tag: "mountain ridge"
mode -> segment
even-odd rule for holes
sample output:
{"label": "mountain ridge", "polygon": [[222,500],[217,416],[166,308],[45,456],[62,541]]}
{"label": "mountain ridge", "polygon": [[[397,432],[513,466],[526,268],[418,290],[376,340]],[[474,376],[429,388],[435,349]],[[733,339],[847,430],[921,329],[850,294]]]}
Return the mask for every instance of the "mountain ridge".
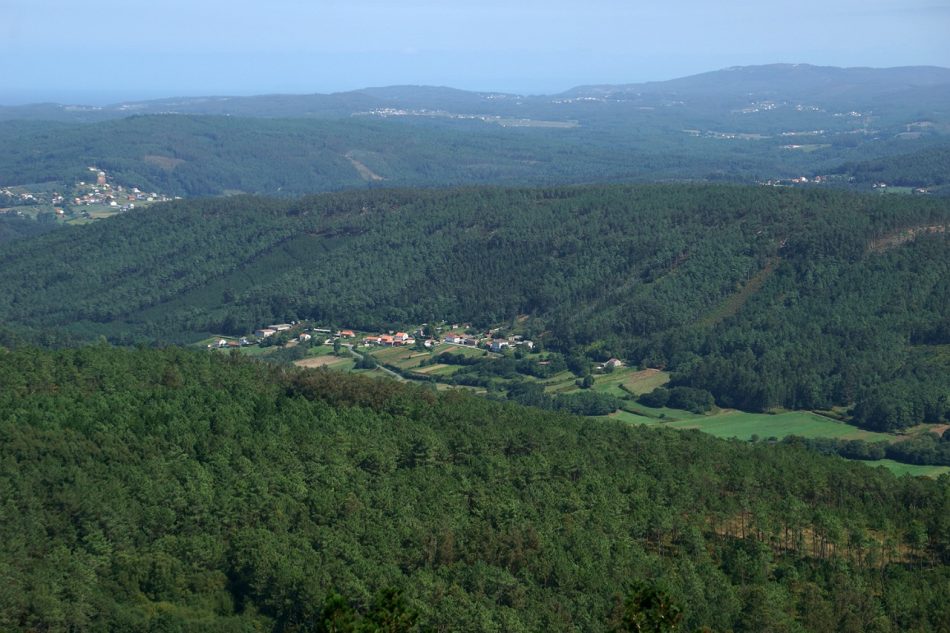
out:
{"label": "mountain ridge", "polygon": [[[743,90],[742,81],[752,82],[747,88],[763,90],[763,83],[774,85],[776,81],[800,81],[799,88],[814,89],[843,83],[847,90],[865,99],[869,94],[888,93],[908,89],[950,85],[950,69],[937,66],[907,66],[886,68],[819,66],[808,64],[775,63],[763,65],[737,66],[659,81],[580,85],[558,93],[538,95],[521,95],[504,91],[468,90],[445,86],[401,84],[386,86],[369,86],[353,90],[325,93],[276,93],[241,96],[215,95],[122,101],[103,106],[55,103],[40,103],[12,106],[0,105],[0,120],[57,116],[77,120],[98,120],[147,113],[165,112],[172,106],[175,113],[248,115],[248,107],[263,103],[268,104],[253,116],[310,116],[339,116],[352,114],[355,110],[404,104],[416,108],[425,97],[470,107],[477,104],[498,106],[499,102],[540,103],[562,98],[633,93],[697,92],[720,96]],[[317,113],[313,108],[324,108]]]}

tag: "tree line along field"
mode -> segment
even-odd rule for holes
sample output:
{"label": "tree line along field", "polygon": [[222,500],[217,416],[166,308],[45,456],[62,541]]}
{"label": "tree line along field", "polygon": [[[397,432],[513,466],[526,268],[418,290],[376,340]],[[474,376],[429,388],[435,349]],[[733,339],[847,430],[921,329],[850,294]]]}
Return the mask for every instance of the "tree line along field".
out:
{"label": "tree line along field", "polygon": [[[672,376],[665,371],[624,367],[594,375],[590,391],[612,396],[614,413],[587,412],[630,423],[684,430],[697,429],[717,437],[756,441],[795,441],[799,438],[863,443],[878,446],[934,436],[937,446],[944,428],[936,425],[922,425],[899,434],[880,433],[864,430],[836,418],[819,412],[803,411],[776,411],[760,414],[717,408],[705,413],[645,405],[635,399],[668,384]],[[538,382],[551,397],[582,393],[579,376],[566,368],[540,378],[519,373],[502,375],[495,383],[474,387],[452,380],[464,365],[439,363],[443,354],[489,363],[503,359],[512,354],[496,354],[483,349],[442,343],[430,349],[419,347],[359,347],[352,351],[344,347],[337,356],[331,345],[300,346],[292,336],[287,349],[276,346],[240,348],[243,353],[305,368],[319,367],[365,373],[357,359],[368,356],[391,372],[375,371],[381,377],[420,381],[441,389],[462,388],[495,398],[518,399],[517,387],[520,382]],[[905,451],[898,459],[875,459],[873,454],[855,452],[853,445],[850,452],[838,453],[873,466],[881,465],[897,473],[936,477],[950,470],[943,455],[926,457],[919,451]],[[553,358],[552,354],[518,354],[523,358]],[[827,447],[817,446],[818,450],[827,451]]]}
{"label": "tree line along field", "polygon": [[658,591],[679,613],[681,628],[723,631],[940,631],[947,618],[949,480],[904,477],[815,454],[799,446],[728,442],[700,433],[582,418],[451,392],[325,370],[297,370],[231,355],[172,349],[117,349],[101,344],[70,350],[0,350],[0,475],[4,511],[0,513],[0,626],[11,629],[160,631],[323,631],[340,616],[345,631],[389,616],[402,623],[396,630],[612,631],[623,603]]}

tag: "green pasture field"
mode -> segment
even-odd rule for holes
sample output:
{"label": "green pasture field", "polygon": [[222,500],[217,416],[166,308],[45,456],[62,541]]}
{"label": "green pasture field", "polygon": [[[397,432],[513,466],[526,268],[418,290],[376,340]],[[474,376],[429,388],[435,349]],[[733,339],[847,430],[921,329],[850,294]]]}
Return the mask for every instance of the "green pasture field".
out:
{"label": "green pasture field", "polygon": [[466,357],[478,357],[482,356],[495,358],[500,357],[500,355],[481,348],[474,348],[467,346],[448,344],[440,344],[433,349],[433,354],[439,354],[445,352],[449,352],[455,354],[461,354]]}
{"label": "green pasture field", "polygon": [[577,377],[571,372],[566,370],[545,379],[540,379],[529,377],[528,378],[542,383],[545,387],[545,391],[549,393],[565,393],[579,390],[576,384]]}
{"label": "green pasture field", "polygon": [[[894,436],[867,431],[808,412],[799,411],[774,414],[759,414],[728,410],[709,416],[701,416],[671,421],[639,415],[622,410],[611,414],[607,418],[627,423],[651,426],[664,426],[680,429],[696,429],[718,437],[748,440],[754,435],[764,438],[774,437],[781,438],[791,435],[807,437],[831,437],[845,439],[862,439],[868,441],[894,441]],[[871,467],[884,467],[896,475],[922,476],[935,478],[950,473],[950,467],[906,464],[887,459],[869,461],[857,460]],[[651,413],[658,411],[652,408]]]}
{"label": "green pasture field", "polygon": [[633,416],[632,421],[649,420],[648,424],[658,424],[677,429],[697,429],[717,437],[750,440],[754,436],[763,439],[774,437],[780,439],[792,435],[810,438],[824,437],[874,442],[881,441],[893,442],[896,436],[868,431],[806,411],[792,411],[773,414],[763,413],[750,413],[728,409],[706,415],[665,408],[651,408],[628,401],[623,404],[625,412]]}
{"label": "green pasture field", "polygon": [[645,370],[637,370],[633,368],[619,368],[610,373],[595,376],[594,390],[602,393],[622,397],[630,393],[638,396],[651,391],[668,383],[670,378],[667,372],[649,369]]}
{"label": "green pasture field", "polygon": [[605,417],[610,419],[633,424],[640,424],[648,426],[655,426],[661,424],[659,420],[652,418],[635,414],[625,410],[619,410]]}
{"label": "green pasture field", "polygon": [[759,413],[749,413],[733,410],[725,410],[716,414],[668,422],[667,425],[676,428],[696,428],[717,437],[749,440],[754,435],[763,439],[774,437],[781,439],[790,435],[795,435],[809,438],[824,437],[854,440],[877,441],[893,441],[893,436],[885,434],[868,431],[805,411],[794,411],[775,414]]}
{"label": "green pasture field", "polygon": [[894,194],[909,195],[914,193],[914,188],[912,187],[898,186],[889,186],[878,190],[883,194]]}
{"label": "green pasture field", "polygon": [[934,466],[907,464],[887,459],[865,462],[868,466],[886,468],[896,475],[900,475],[923,476],[935,478],[945,474],[950,474],[950,466]]}
{"label": "green pasture field", "polygon": [[457,372],[460,366],[441,364],[435,364],[413,370],[420,374],[432,376],[449,376]]}
{"label": "green pasture field", "polygon": [[410,347],[385,347],[383,348],[373,349],[370,354],[380,362],[397,367],[401,369],[415,369],[419,367],[421,362],[431,357],[430,352],[421,352]]}
{"label": "green pasture field", "polygon": [[708,414],[698,414],[683,410],[674,409],[665,407],[659,408],[648,407],[631,400],[622,403],[622,408],[634,414],[668,424],[675,422],[692,422],[710,417]]}

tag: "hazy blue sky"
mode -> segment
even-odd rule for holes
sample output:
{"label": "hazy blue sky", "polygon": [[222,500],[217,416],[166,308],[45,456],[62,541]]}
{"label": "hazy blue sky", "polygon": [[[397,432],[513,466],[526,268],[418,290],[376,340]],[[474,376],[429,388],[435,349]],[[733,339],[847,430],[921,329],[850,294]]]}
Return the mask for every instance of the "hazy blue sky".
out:
{"label": "hazy blue sky", "polygon": [[845,66],[950,65],[950,0],[799,0],[795,2],[740,0],[663,0],[648,2],[609,0],[409,0],[401,3],[378,0],[86,0],[0,0],[0,103],[46,100],[96,102],[174,95],[330,92],[369,86],[413,83],[528,93],[553,93],[583,83],[621,83],[671,78],[729,66],[784,62]]}

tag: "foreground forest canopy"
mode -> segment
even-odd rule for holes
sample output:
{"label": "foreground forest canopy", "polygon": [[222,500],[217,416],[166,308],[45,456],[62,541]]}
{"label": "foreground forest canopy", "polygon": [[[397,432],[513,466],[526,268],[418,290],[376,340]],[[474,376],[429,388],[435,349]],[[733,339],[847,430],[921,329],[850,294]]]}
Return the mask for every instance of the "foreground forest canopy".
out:
{"label": "foreground forest canopy", "polygon": [[369,330],[442,321],[486,326],[516,322],[544,346],[606,360],[611,354],[638,365],[672,370],[674,384],[709,390],[720,405],[751,410],[852,406],[856,422],[882,430],[947,419],[950,396],[950,242],[947,238],[950,210],[941,200],[754,187],[666,186],[351,192],[289,200],[242,197],[175,202],[85,227],[72,227],[0,247],[0,312],[8,340],[70,342],[104,336],[116,342],[194,341],[213,333],[242,335],[269,323],[302,319]]}
{"label": "foreground forest canopy", "polygon": [[0,629],[59,631],[347,631],[346,622],[391,623],[385,630],[518,631],[621,631],[625,617],[651,604],[646,598],[660,594],[682,613],[681,631],[704,626],[720,631],[940,631],[950,619],[945,591],[950,579],[950,479],[912,479],[791,447],[721,441],[698,433],[639,428],[501,404],[456,392],[445,393],[326,371],[292,371],[231,356],[179,350],[122,350],[101,345],[68,351],[0,350]]}

